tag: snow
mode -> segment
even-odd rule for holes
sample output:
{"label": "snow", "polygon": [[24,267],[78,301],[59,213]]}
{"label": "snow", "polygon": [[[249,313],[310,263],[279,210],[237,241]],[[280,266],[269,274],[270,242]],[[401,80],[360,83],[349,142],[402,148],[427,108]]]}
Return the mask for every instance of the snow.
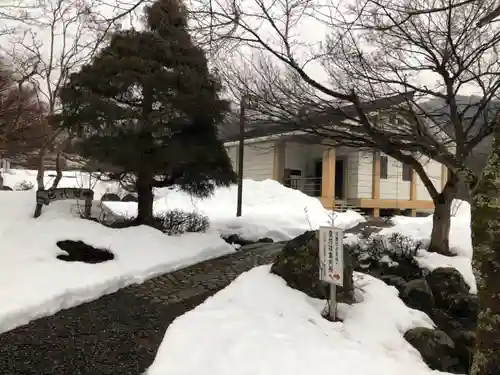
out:
{"label": "snow", "polygon": [[[201,261],[233,252],[233,248],[224,242],[216,231],[169,237],[154,229],[142,226],[118,230],[108,228],[97,223],[75,217],[75,202],[69,201],[56,202],[45,208],[39,219],[32,219],[35,199],[34,192],[0,192],[0,236],[1,240],[0,263],[0,333],[14,328],[37,318],[53,314],[62,309],[68,308],[113,292],[130,284],[139,283],[156,275],[171,271]],[[115,259],[101,264],[69,263],[56,259],[56,255],[65,253],[55,245],[58,240],[81,240],[93,246],[110,249],[115,255]]]}
{"label": "snow", "polygon": [[415,375],[446,374],[429,370],[416,350],[404,340],[403,335],[406,330],[416,327],[432,327],[432,323],[424,313],[409,308],[398,298],[396,289],[370,276],[355,274],[355,284],[360,294],[361,302],[352,306],[340,305],[339,315],[344,321],[332,323],[321,317],[324,301],[312,299],[300,292],[287,287],[282,279],[269,273],[269,266],[261,266],[243,274],[229,286],[193,310],[176,319],[168,329],[154,362],[145,375],[185,375],[199,373],[210,375],[272,375],[281,374],[294,375],[330,373],[357,375]]}
{"label": "snow", "polygon": [[[173,209],[198,212],[209,217],[213,228],[218,231],[224,236],[232,234],[236,234],[245,239],[254,241],[267,237],[279,242],[291,239],[308,230],[314,230],[323,225],[330,225],[332,220],[331,213],[324,209],[319,199],[310,197],[297,190],[287,188],[273,180],[256,181],[245,179],[243,183],[242,216],[236,218],[237,196],[237,186],[233,185],[227,188],[218,188],[213,196],[207,199],[196,199],[183,192],[172,189],[158,189],[155,194],[154,211],[158,213]],[[343,228],[347,228],[365,220],[358,212],[348,211],[344,213],[336,213],[334,219],[334,225]],[[123,202],[105,202],[106,206],[117,214],[129,217],[136,216],[136,204]]]}
{"label": "snow", "polygon": [[[343,322],[332,323],[320,316],[326,302],[310,298],[301,292],[288,287],[282,278],[269,273],[270,266],[261,266],[243,274],[227,287],[191,311],[178,318],[169,326],[154,362],[145,375],[185,375],[203,372],[207,375],[254,375],[327,373],[358,375],[415,375],[448,374],[429,369],[417,351],[403,337],[405,332],[414,327],[434,328],[434,324],[425,313],[407,307],[399,298],[397,289],[373,277],[355,272],[356,304],[339,306],[339,316]],[[463,274],[473,293],[477,292],[471,265],[472,252],[470,222],[470,206],[465,202],[455,201],[450,236],[451,247],[456,256],[448,257],[423,251],[419,252],[417,259],[421,266],[431,270],[437,267],[455,267]],[[383,229],[378,235],[387,237],[396,232],[428,243],[432,227],[432,217],[416,218],[400,216],[393,218],[394,227]],[[352,243],[359,239],[352,233],[344,241]]]}
{"label": "snow", "polygon": [[[247,240],[254,241],[267,237],[277,241],[289,240],[308,230],[317,229],[323,225],[331,225],[332,221],[335,226],[344,229],[351,227],[366,220],[359,213],[352,211],[334,214],[324,209],[319,199],[308,196],[297,190],[287,188],[274,180],[256,181],[245,179],[243,185],[243,194],[242,217],[236,217],[237,197],[237,185],[217,189],[212,197],[205,199],[196,199],[187,194],[177,190],[167,188],[155,189],[154,210],[157,214],[168,210],[177,209],[190,212],[197,212],[209,217],[212,228],[224,236],[235,234]],[[58,187],[93,187],[95,200],[100,200],[105,193],[114,193],[122,196],[126,194],[117,183],[98,181],[84,173],[76,171],[65,171]],[[36,171],[24,170],[8,170],[4,175],[4,184],[13,188],[24,180],[36,185]],[[105,206],[118,216],[133,217],[137,215],[137,205],[133,202],[104,202]],[[55,172],[46,172],[45,184],[49,185],[55,176]]]}
{"label": "snow", "polygon": [[[464,201],[456,200],[453,203],[451,213],[452,213],[450,234],[449,238],[450,244],[450,250],[456,255],[451,257],[420,250],[416,258],[421,267],[431,270],[440,267],[454,267],[460,272],[469,286],[471,293],[477,293],[477,287],[472,268],[472,256],[473,252],[472,248],[471,229],[470,223],[471,217],[470,204]],[[393,233],[398,232],[428,244],[432,228],[432,215],[425,217],[413,217],[397,216],[391,219],[395,226],[381,230],[378,235],[389,236]]]}
{"label": "snow", "polygon": [[[204,200],[193,199],[186,194],[172,189],[160,189],[156,190],[155,211],[159,212],[175,208],[202,213],[210,217],[212,228],[206,233],[169,237],[156,230],[146,227],[136,227],[117,230],[78,217],[81,210],[76,201],[58,201],[44,208],[42,216],[36,220],[32,218],[35,199],[34,189],[26,192],[0,192],[0,243],[0,333],[12,329],[29,321],[95,299],[124,287],[179,268],[235,251],[237,246],[230,246],[221,239],[221,234],[238,234],[247,239],[270,237],[276,240],[285,240],[322,225],[328,225],[332,215],[324,209],[318,199],[309,197],[298,191],[286,188],[273,180],[259,182],[244,180],[243,217],[236,218],[236,186],[217,190],[212,198]],[[93,246],[110,249],[116,256],[115,260],[95,265],[74,262],[69,263],[58,260],[56,256],[62,252],[56,245],[57,240],[81,240]],[[98,201],[106,193],[126,194],[116,183],[98,181],[81,172],[65,172],[58,187],[79,187],[92,188]],[[93,209],[98,216],[103,209],[108,214],[133,216],[136,212],[136,203],[124,202],[107,202],[103,204],[96,200]],[[4,184],[13,188],[19,187],[22,182],[29,182],[36,187],[36,171],[22,170],[3,171]],[[334,215],[335,225],[349,227],[365,219],[353,211]],[[45,185],[50,185],[56,172],[46,172]],[[30,235],[24,235],[28,228]]]}
{"label": "snow", "polygon": [[[63,177],[58,185],[59,188],[75,187],[82,188],[89,188],[94,190],[94,199],[100,200],[103,195],[107,193],[113,193],[125,195],[116,182],[98,181],[95,177],[91,177],[88,173],[84,173],[79,171],[63,171]],[[37,171],[33,170],[13,169],[2,169],[2,176],[4,180],[4,185],[14,189],[19,186],[22,182],[26,182],[30,183],[35,187],[37,186],[36,181]],[[55,178],[56,172],[54,171],[45,171],[44,184],[47,189],[50,186]]]}

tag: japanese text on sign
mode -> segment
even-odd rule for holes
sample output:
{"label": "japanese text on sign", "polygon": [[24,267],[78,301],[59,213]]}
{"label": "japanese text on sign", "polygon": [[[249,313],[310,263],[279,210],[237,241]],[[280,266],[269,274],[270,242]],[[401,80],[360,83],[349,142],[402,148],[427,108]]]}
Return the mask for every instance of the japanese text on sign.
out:
{"label": "japanese text on sign", "polygon": [[321,227],[319,231],[319,236],[320,280],[337,285],[342,286],[343,282],[343,234],[342,230],[336,228],[326,227]]}

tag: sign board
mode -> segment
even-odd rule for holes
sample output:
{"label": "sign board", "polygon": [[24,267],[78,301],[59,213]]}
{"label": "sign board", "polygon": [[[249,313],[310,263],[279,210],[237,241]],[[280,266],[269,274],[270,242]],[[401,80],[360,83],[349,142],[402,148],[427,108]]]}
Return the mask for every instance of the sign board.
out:
{"label": "sign board", "polygon": [[79,200],[88,200],[92,201],[94,195],[93,191],[89,189],[71,188],[55,188],[57,189],[39,190],[37,192],[37,203],[47,205],[53,201],[62,200],[74,199]]}
{"label": "sign board", "polygon": [[42,207],[44,205],[48,205],[52,202],[59,200],[69,200],[67,199],[84,200],[85,202],[85,206],[84,217],[89,218],[91,214],[92,204],[94,196],[94,192],[90,189],[72,188],[54,188],[56,189],[40,190],[36,191],[36,203],[37,203],[34,215],[35,219],[41,215]]}
{"label": "sign board", "polygon": [[320,272],[320,280],[339,286],[343,286],[343,272],[344,268],[343,249],[343,232],[341,229],[329,227],[320,227],[319,232],[319,250]]}

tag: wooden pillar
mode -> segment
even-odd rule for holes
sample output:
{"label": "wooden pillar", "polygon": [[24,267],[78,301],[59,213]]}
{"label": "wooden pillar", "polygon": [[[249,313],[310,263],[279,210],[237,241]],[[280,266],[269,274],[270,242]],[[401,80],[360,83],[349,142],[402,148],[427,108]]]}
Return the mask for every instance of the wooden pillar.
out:
{"label": "wooden pillar", "polygon": [[284,180],[285,158],[286,144],[283,142],[278,142],[274,144],[273,167],[273,179],[283,184]]}
{"label": "wooden pillar", "polygon": [[[416,201],[417,199],[417,174],[415,170],[413,168],[412,171],[410,186],[410,201]],[[414,209],[411,209],[411,216],[415,217],[416,215],[416,208],[412,208]]]}
{"label": "wooden pillar", "polygon": [[[381,171],[380,162],[380,151],[373,151],[373,162],[372,185],[372,199],[376,202],[378,206],[380,205],[380,169]],[[373,209],[373,217],[380,217],[380,207],[375,207]]]}
{"label": "wooden pillar", "polygon": [[441,165],[441,191],[443,190],[445,185],[447,181],[448,176],[447,169],[445,165]]}
{"label": "wooden pillar", "polygon": [[323,152],[322,161],[322,175],[321,198],[322,203],[326,207],[330,207],[330,204],[334,209],[335,191],[335,161],[336,157],[334,148],[328,148]]}

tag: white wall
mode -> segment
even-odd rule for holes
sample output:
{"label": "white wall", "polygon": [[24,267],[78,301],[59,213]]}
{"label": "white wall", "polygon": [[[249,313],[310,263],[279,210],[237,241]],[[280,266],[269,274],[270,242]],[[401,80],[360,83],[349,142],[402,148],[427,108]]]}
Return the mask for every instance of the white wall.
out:
{"label": "white wall", "polygon": [[237,163],[238,153],[238,147],[236,146],[229,146],[231,147],[226,147],[226,150],[228,155],[231,160],[232,166],[234,171],[237,171],[238,167]]}
{"label": "white wall", "polygon": [[[301,170],[303,177],[310,177],[314,176],[315,163],[318,159],[322,159],[323,153],[325,146],[319,145],[303,144],[291,142],[287,142],[285,154],[285,168]],[[336,158],[343,158],[345,162],[346,172],[344,176],[347,193],[347,197],[352,198],[357,198],[358,182],[358,164],[359,160],[357,151],[346,147],[340,147],[336,149]],[[371,184],[371,171],[368,180]],[[341,173],[341,171],[336,171],[336,173]],[[371,189],[371,185],[368,188]],[[371,197],[371,191],[369,197]]]}
{"label": "white wall", "polygon": [[303,177],[314,177],[315,165],[316,160],[321,159],[324,151],[324,146],[318,145],[304,144],[292,142],[285,142],[285,168],[301,170]]}
{"label": "white wall", "polygon": [[[410,200],[411,181],[403,181],[403,168],[402,163],[398,161],[391,157],[388,157],[387,179],[380,179],[380,199],[401,200]],[[386,156],[382,152],[380,156]]]}
{"label": "white wall", "polygon": [[[403,173],[402,163],[388,156],[388,179],[380,179],[380,199],[393,199],[406,200],[410,199],[411,181],[403,181],[402,175]],[[433,160],[423,157],[419,158],[424,168],[438,190],[441,190],[441,164]],[[417,174],[416,189],[416,200],[431,200],[429,195],[419,176]]]}
{"label": "white wall", "polygon": [[[388,168],[387,179],[380,179],[380,199],[401,200],[406,200],[410,199],[411,181],[403,181],[403,168],[401,163],[388,156]],[[359,172],[357,175],[357,187],[352,189],[353,194],[348,198],[372,198],[373,152],[360,151],[357,155]],[[437,188],[440,190],[441,166],[438,162],[421,159],[425,169]],[[430,200],[430,197],[420,178],[417,175],[417,200]],[[350,158],[354,159],[355,155],[350,155]],[[382,153],[381,156],[387,156]]]}
{"label": "white wall", "polygon": [[358,152],[354,151],[357,156],[356,169],[357,167],[357,180],[356,195],[351,198],[359,198],[372,199],[373,170],[373,151],[360,151]]}
{"label": "white wall", "polygon": [[[337,158],[343,157],[347,162],[346,184],[348,198],[361,198],[372,199],[373,151],[358,151],[349,148],[341,147],[336,150]],[[245,146],[244,155],[244,178],[259,180],[269,179],[273,177],[274,154],[274,142],[267,142],[253,143]],[[325,146],[285,142],[285,168],[302,170],[302,177],[310,177],[314,175],[315,161],[322,158]],[[380,179],[380,199],[403,200],[410,200],[410,181],[403,181],[402,177],[403,169],[401,163],[388,156],[388,179]],[[420,159],[425,169],[437,189],[441,191],[441,164],[434,161]],[[417,175],[417,200],[430,200],[430,197],[420,178]],[[238,146],[227,147],[228,154],[233,164],[233,168],[237,171],[237,160]]]}
{"label": "white wall", "polygon": [[[440,193],[441,190],[441,164],[433,160],[423,157],[422,156],[420,160],[428,176],[431,180],[436,188]],[[427,190],[419,176],[417,174],[417,184],[416,188],[417,192],[417,200],[432,200]]]}
{"label": "white wall", "polygon": [[[252,179],[257,181],[269,179],[273,179],[274,157],[274,142],[262,142],[258,143],[253,143],[245,145],[244,150],[243,167],[244,165],[243,177],[247,179]],[[237,171],[238,150],[238,146],[225,147],[231,160],[235,171]]]}
{"label": "white wall", "polygon": [[347,188],[347,198],[357,198],[358,194],[359,174],[358,175],[359,167],[359,154],[355,150],[351,150],[347,156],[347,182],[346,180]]}

